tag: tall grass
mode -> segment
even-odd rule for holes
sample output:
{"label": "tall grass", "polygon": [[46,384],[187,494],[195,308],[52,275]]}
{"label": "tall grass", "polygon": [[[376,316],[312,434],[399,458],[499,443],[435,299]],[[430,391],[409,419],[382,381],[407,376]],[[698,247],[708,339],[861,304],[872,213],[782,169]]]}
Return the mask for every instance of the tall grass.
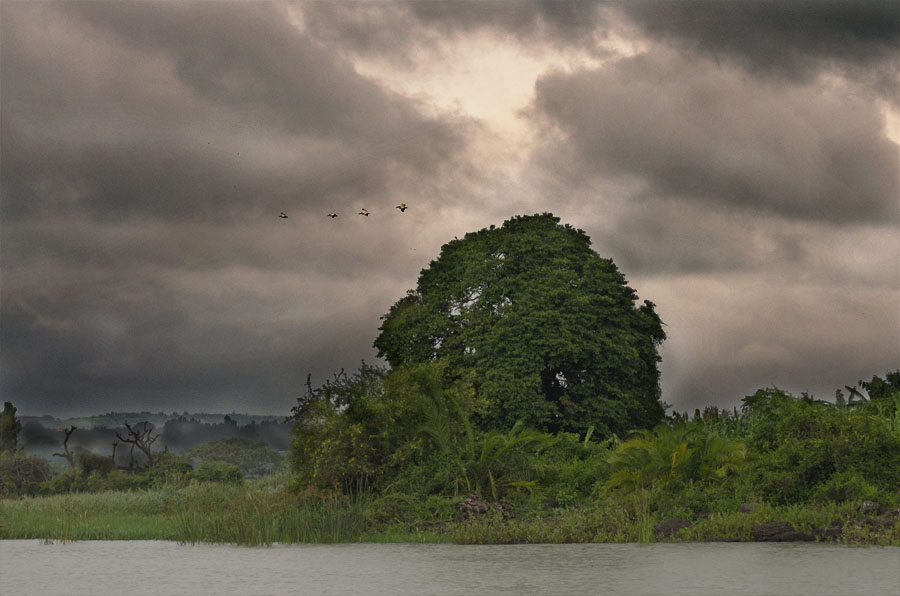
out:
{"label": "tall grass", "polygon": [[43,538],[59,540],[124,539],[174,539],[176,531],[175,523],[166,512],[170,505],[170,495],[160,491],[138,491],[134,492],[111,492],[91,494],[75,494],[0,500],[0,538]]}
{"label": "tall grass", "polygon": [[355,541],[366,531],[365,504],[362,500],[353,501],[339,496],[315,496],[301,497],[282,491],[247,491],[234,495],[223,504],[215,485],[198,485],[187,500],[183,501],[176,514],[179,540],[185,542],[225,542],[248,545],[268,545],[276,542],[287,543],[325,543]]}
{"label": "tall grass", "polygon": [[276,542],[342,542],[358,540],[368,529],[365,513],[366,500],[360,498],[351,500],[338,496],[297,496],[265,482],[240,486],[217,483],[194,483],[183,487],[167,486],[144,491],[60,495],[0,501],[0,539],[31,538],[62,540],[85,540],[152,539],[188,542],[225,542],[248,545],[267,545]]}

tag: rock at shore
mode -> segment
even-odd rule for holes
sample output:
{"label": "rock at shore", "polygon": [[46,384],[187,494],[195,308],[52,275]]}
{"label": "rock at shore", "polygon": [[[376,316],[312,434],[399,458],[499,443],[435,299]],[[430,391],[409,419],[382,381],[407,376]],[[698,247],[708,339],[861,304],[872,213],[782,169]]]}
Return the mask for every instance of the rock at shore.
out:
{"label": "rock at shore", "polygon": [[499,514],[505,517],[514,517],[512,513],[510,504],[502,499],[496,502],[490,502],[482,498],[476,492],[471,492],[467,497],[456,504],[457,513],[456,518],[461,521],[467,519],[477,516],[492,513]]}
{"label": "rock at shore", "polygon": [[677,518],[666,520],[660,523],[654,528],[654,532],[658,535],[666,537],[672,537],[681,529],[690,527],[691,523],[683,519]]}
{"label": "rock at shore", "polygon": [[807,542],[814,541],[815,537],[811,534],[807,534],[799,532],[788,522],[774,521],[755,525],[751,528],[751,539],[756,542]]}

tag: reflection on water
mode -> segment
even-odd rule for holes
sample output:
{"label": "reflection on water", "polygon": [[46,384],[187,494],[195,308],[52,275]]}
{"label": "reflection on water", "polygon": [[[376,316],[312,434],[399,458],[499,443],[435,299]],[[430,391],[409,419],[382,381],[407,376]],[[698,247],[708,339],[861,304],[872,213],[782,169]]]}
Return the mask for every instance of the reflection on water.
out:
{"label": "reflection on water", "polygon": [[900,596],[900,548],[852,548],[835,545],[726,543],[627,545],[610,544],[477,546],[389,544],[299,545],[252,548],[217,545],[181,545],[169,542],[140,541],[124,542],[102,541],[48,544],[33,540],[0,541],[0,595],[93,595],[138,596],[238,594],[435,595],[531,594],[654,595]]}

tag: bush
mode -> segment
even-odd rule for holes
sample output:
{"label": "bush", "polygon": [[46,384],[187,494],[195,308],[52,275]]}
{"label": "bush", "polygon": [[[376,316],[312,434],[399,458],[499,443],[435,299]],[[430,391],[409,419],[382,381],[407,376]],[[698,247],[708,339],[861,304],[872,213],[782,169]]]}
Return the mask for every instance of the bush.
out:
{"label": "bush", "polygon": [[223,440],[206,443],[193,448],[185,455],[199,462],[215,461],[224,462],[239,467],[245,478],[262,477],[276,472],[282,467],[283,457],[276,452],[268,448],[264,443],[234,437]]}
{"label": "bush", "polygon": [[748,443],[755,453],[753,460],[753,472],[758,482],[760,496],[770,502],[782,504],[839,499],[842,495],[869,494],[873,491],[895,492],[900,483],[900,435],[891,423],[893,419],[879,408],[859,406],[841,406],[813,399],[806,395],[798,399],[780,390],[761,390],[744,400],[750,421]]}
{"label": "bush", "polygon": [[180,484],[186,483],[189,479],[193,471],[193,465],[187,458],[165,451],[154,456],[154,466],[138,475],[146,477],[149,483],[156,486],[169,483]]}
{"label": "bush", "polygon": [[746,447],[742,442],[719,435],[717,431],[701,423],[690,423],[660,424],[652,431],[636,431],[633,437],[619,445],[608,459],[611,475],[606,485],[609,490],[637,490],[658,487],[673,492],[696,485],[712,485],[728,481],[743,469],[746,455]]}
{"label": "bush", "polygon": [[99,455],[89,451],[85,451],[78,454],[77,459],[79,465],[85,475],[89,475],[93,473],[104,476],[110,473],[115,467],[115,463],[112,457]]}
{"label": "bush", "polygon": [[608,440],[600,443],[590,441],[590,434],[584,439],[573,433],[560,433],[535,456],[533,465],[535,469],[538,483],[543,489],[543,497],[556,502],[559,506],[567,507],[590,497],[593,487],[599,482],[605,481],[608,476]]}
{"label": "bush", "polygon": [[813,500],[819,503],[853,501],[875,499],[878,492],[877,488],[869,483],[856,471],[847,471],[834,474],[828,480],[817,487],[813,494]]}
{"label": "bush", "polygon": [[193,473],[192,478],[199,481],[208,482],[239,483],[243,481],[243,473],[239,467],[225,462],[217,461],[209,461],[200,463],[196,471]]}
{"label": "bush", "polygon": [[41,484],[50,478],[50,465],[46,460],[36,455],[29,455],[22,451],[7,451],[0,454],[0,496],[25,495],[33,495],[37,493]]}

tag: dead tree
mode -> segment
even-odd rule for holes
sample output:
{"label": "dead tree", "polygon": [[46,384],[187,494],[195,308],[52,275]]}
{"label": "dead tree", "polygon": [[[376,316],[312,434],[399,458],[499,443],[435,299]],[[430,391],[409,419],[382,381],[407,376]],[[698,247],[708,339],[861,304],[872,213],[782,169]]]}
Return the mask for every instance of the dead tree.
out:
{"label": "dead tree", "polygon": [[127,421],[124,423],[128,434],[126,437],[121,436],[117,430],[115,434],[118,440],[132,445],[131,450],[131,461],[130,466],[134,468],[134,458],[133,454],[135,446],[146,455],[147,461],[147,468],[152,467],[154,462],[152,450],[152,444],[161,434],[153,435],[154,426],[148,422],[143,422],[139,429],[137,424],[133,428]]}
{"label": "dead tree", "polygon": [[72,425],[69,429],[65,429],[65,438],[63,444],[63,453],[54,453],[51,455],[56,456],[63,457],[68,463],[72,472],[75,472],[75,466],[74,455],[68,448],[67,443],[71,436],[77,428],[76,426]]}

